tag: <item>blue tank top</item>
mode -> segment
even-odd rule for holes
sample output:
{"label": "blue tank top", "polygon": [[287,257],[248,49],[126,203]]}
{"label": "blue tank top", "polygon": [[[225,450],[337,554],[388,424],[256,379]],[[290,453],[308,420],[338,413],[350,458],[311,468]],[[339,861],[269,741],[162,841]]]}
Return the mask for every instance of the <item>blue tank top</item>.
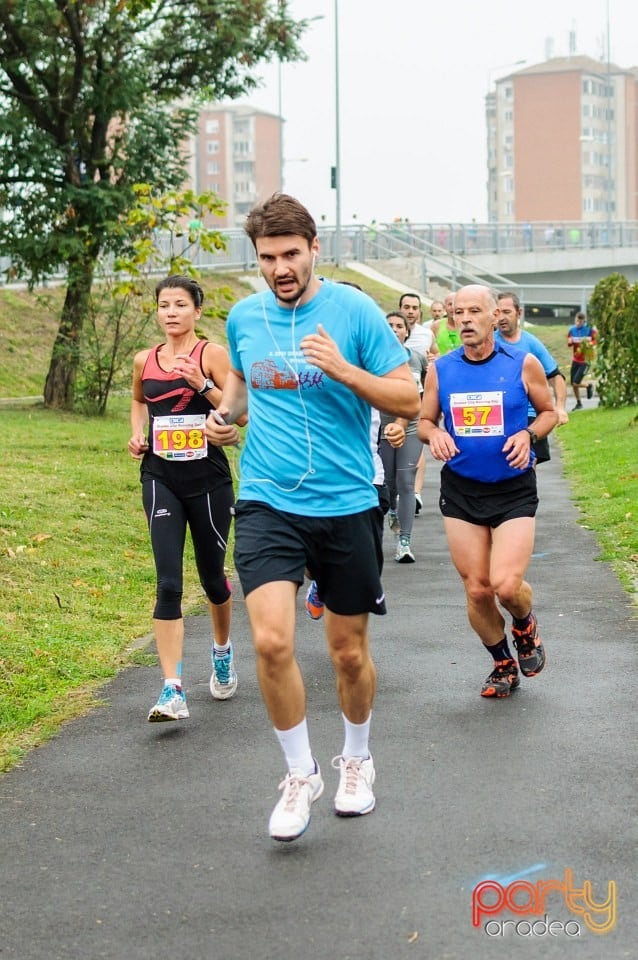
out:
{"label": "blue tank top", "polygon": [[528,396],[523,383],[522,368],[526,355],[522,351],[495,344],[494,352],[483,361],[470,361],[461,347],[435,361],[439,385],[439,397],[444,416],[445,428],[453,437],[460,452],[448,462],[448,467],[462,476],[483,482],[496,482],[520,476],[533,467],[535,457],[532,450],[527,468],[515,469],[510,466],[502,449],[508,437],[528,426]]}

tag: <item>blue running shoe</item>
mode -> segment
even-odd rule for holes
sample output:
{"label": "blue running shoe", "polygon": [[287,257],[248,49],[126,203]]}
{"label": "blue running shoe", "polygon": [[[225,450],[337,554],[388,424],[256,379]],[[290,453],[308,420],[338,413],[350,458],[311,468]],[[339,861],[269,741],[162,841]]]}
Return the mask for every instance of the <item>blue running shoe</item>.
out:
{"label": "blue running shoe", "polygon": [[148,715],[148,722],[158,722],[171,721],[185,719],[189,717],[189,713],[185,697],[183,691],[172,685],[165,685],[156,704],[153,706]]}
{"label": "blue running shoe", "polygon": [[223,656],[217,656],[214,652],[214,647],[211,652],[212,666],[212,672],[209,685],[210,691],[213,697],[218,700],[223,700],[230,699],[234,694],[237,688],[238,682],[233,660],[233,649],[231,644],[229,651]]}
{"label": "blue running shoe", "polygon": [[308,615],[312,620],[317,621],[323,617],[324,609],[324,605],[318,593],[316,582],[312,579],[307,591],[305,601],[305,607]]}

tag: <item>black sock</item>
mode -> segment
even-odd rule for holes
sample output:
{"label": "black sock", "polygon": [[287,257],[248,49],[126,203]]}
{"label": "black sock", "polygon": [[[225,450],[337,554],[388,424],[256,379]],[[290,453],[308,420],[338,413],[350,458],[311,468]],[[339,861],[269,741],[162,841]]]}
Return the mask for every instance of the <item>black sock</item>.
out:
{"label": "black sock", "polygon": [[532,611],[530,610],[529,614],[525,617],[521,619],[513,617],[512,623],[514,627],[518,630],[523,631],[527,630],[531,626],[532,620]]}
{"label": "black sock", "polygon": [[490,646],[486,646],[486,650],[490,652],[495,662],[514,659],[509,649],[507,637],[505,635],[502,640],[497,644]]}

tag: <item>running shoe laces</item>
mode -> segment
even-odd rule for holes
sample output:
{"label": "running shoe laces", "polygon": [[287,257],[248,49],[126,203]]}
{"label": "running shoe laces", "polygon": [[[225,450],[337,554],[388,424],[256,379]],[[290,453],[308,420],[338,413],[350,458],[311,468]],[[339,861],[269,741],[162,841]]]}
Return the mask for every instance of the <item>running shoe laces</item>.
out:
{"label": "running shoe laces", "polygon": [[170,684],[166,684],[163,688],[159,697],[156,703],[149,712],[148,719],[151,722],[158,722],[185,719],[189,717],[189,713],[183,691]]}
{"label": "running shoe laces", "polygon": [[231,645],[227,653],[222,656],[215,655],[213,647],[212,656],[212,672],[209,685],[210,692],[215,699],[221,700],[230,699],[234,694],[237,688],[238,682],[233,660],[233,649]]}
{"label": "running shoe laces", "polygon": [[512,691],[518,687],[520,683],[520,679],[518,675],[518,668],[514,659],[509,659],[496,662],[493,670],[486,679],[481,690],[481,696],[486,697],[501,698],[508,697]]}
{"label": "running shoe laces", "polygon": [[375,779],[375,770],[371,756],[365,759],[359,757],[345,758],[341,755],[332,759],[332,766],[340,772],[339,786],[335,798],[335,813],[340,816],[359,816],[372,812],[375,806],[375,799],[372,789]]}
{"label": "running shoe laces", "polygon": [[269,824],[269,833],[272,838],[281,841],[292,841],[304,833],[310,823],[311,815],[311,806],[323,793],[324,786],[318,764],[314,773],[306,776],[290,771],[280,783],[278,788],[283,792],[272,813]]}

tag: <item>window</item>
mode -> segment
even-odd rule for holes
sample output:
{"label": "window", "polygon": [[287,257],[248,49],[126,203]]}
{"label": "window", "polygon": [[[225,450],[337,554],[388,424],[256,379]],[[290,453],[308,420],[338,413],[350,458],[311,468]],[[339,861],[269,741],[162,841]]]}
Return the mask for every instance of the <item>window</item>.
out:
{"label": "window", "polygon": [[207,165],[207,173],[210,175],[218,174],[220,171],[220,165],[218,161],[209,161]]}
{"label": "window", "polygon": [[205,129],[207,134],[215,134],[219,132],[219,119],[208,119],[205,125]]}
{"label": "window", "polygon": [[208,154],[217,154],[219,151],[219,147],[220,145],[218,140],[209,140],[206,144],[206,150]]}

